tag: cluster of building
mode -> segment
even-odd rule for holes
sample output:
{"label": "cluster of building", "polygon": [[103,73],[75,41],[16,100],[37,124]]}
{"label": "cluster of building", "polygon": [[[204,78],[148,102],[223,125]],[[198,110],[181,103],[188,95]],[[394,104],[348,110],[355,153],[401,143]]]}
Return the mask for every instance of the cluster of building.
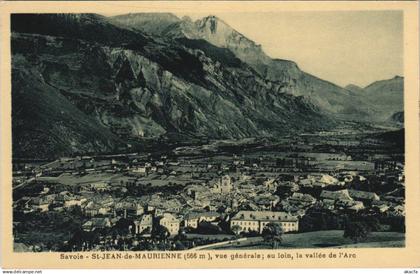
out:
{"label": "cluster of building", "polygon": [[[275,157],[269,156],[216,156],[212,158],[182,156],[181,150],[170,158],[164,155],[157,156],[130,154],[116,156],[63,158],[50,163],[20,168],[14,174],[14,192],[33,184],[44,185],[43,189],[37,196],[29,195],[14,200],[14,209],[24,213],[53,211],[57,212],[68,211],[78,208],[82,217],[82,229],[86,231],[98,231],[115,226],[121,218],[131,220],[130,233],[144,237],[153,237],[152,232],[158,227],[164,227],[172,237],[184,229],[196,235],[204,225],[222,233],[262,233],[268,223],[278,223],[284,232],[299,232],[299,222],[306,214],[308,210],[316,205],[335,213],[345,212],[355,213],[368,210],[392,216],[405,216],[404,195],[400,193],[404,188],[404,165],[383,159],[374,162],[356,161],[350,156],[343,153],[277,153]],[[398,188],[386,193],[360,190],[356,185],[368,184],[371,176],[375,176],[387,184],[391,183]],[[72,184],[59,184],[64,176],[78,178],[96,174],[111,174],[110,178],[120,174],[119,180],[104,179]],[[151,192],[139,194],[134,191],[152,185],[154,180],[168,183],[155,186]],[[170,183],[177,186],[174,191],[161,191]],[[52,179],[56,184],[48,184]]]}
{"label": "cluster of building", "polygon": [[[153,193],[139,197],[127,196],[123,198],[116,198],[110,193],[101,191],[106,187],[106,182],[86,184],[75,193],[64,191],[57,193],[52,193],[46,186],[39,196],[34,198],[24,197],[14,204],[25,213],[36,211],[63,211],[78,206],[86,220],[83,224],[82,228],[87,231],[111,227],[121,218],[132,219],[134,224],[132,228],[133,233],[150,236],[154,225],[159,225],[166,228],[170,235],[177,235],[181,227],[197,229],[203,221],[217,227],[223,222],[228,223],[231,231],[239,232],[256,232],[261,233],[266,223],[277,222],[282,227],[284,232],[299,231],[299,219],[305,215],[307,209],[318,204],[331,211],[339,211],[343,210],[356,212],[368,208],[401,216],[405,215],[403,199],[390,195],[382,197],[373,192],[363,191],[345,188],[345,185],[355,180],[363,183],[367,179],[354,172],[345,172],[335,176],[324,174],[311,174],[304,176],[294,176],[292,180],[282,180],[278,178],[266,178],[261,181],[252,176],[243,174],[235,177],[228,175],[221,176],[206,183],[186,185],[180,192],[171,194]],[[306,193],[308,189],[320,189],[319,195]],[[283,191],[287,191],[287,196],[281,199],[279,195]],[[333,186],[340,189],[334,190],[328,190]]]}

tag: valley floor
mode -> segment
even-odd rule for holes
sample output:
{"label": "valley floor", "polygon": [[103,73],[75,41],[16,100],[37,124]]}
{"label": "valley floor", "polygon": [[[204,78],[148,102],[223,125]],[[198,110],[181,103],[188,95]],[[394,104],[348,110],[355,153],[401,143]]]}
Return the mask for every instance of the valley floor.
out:
{"label": "valley floor", "polygon": [[[328,230],[326,231],[320,231],[292,234],[287,234],[282,236],[283,241],[278,248],[281,249],[309,248],[345,248],[368,247],[405,247],[405,238],[404,233],[392,232],[375,232],[370,235],[366,242],[354,244],[351,240],[343,237],[344,230]],[[225,249],[230,249],[234,250],[239,249],[271,249],[272,247],[269,243],[265,242],[262,237],[251,237],[249,238],[243,238],[239,241],[232,240],[223,243],[199,247],[198,249],[202,250]]]}

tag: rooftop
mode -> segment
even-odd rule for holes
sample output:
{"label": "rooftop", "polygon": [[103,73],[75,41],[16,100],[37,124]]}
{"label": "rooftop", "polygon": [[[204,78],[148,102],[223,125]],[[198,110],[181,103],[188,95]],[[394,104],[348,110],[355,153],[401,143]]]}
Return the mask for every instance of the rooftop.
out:
{"label": "rooftop", "polygon": [[285,212],[263,211],[239,211],[233,218],[232,216],[232,220],[251,220],[270,221],[297,221],[297,218]]}

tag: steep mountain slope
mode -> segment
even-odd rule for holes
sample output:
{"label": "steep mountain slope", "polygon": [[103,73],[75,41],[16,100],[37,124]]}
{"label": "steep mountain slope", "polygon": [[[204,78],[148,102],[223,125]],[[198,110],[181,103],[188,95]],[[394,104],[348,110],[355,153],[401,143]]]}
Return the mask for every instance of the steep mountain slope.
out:
{"label": "steep mountain slope", "polygon": [[394,78],[385,80],[377,81],[371,84],[364,88],[366,97],[365,97],[369,102],[374,103],[384,109],[386,109],[391,113],[402,111],[404,102],[403,103],[404,82],[404,78],[399,76],[395,76]]}
{"label": "steep mountain slope", "polygon": [[70,100],[60,93],[58,89],[48,84],[39,72],[29,60],[20,55],[13,55],[12,84],[13,88],[12,101],[12,117],[13,151],[14,157],[47,158],[54,156],[62,156],[77,152],[106,152],[114,149],[122,142],[105,127],[100,124],[92,117],[79,110]]}
{"label": "steep mountain slope", "polygon": [[139,30],[145,33],[155,35],[161,35],[168,27],[175,23],[180,22],[180,19],[176,16],[170,13],[130,13],[130,14],[114,16],[109,19],[110,21],[118,26],[125,28],[130,28],[135,30]]}
{"label": "steep mountain slope", "polygon": [[237,138],[281,135],[296,132],[309,132],[331,128],[337,123],[306,98],[285,93],[285,83],[270,81],[262,77],[228,50],[219,48],[204,41],[181,40],[177,41],[144,35],[138,31],[123,29],[109,23],[103,17],[89,14],[73,15],[12,15],[12,68],[13,126],[14,154],[21,156],[50,157],[78,152],[111,151],[128,140],[141,142],[143,137],[155,137],[177,134],[194,137],[203,136],[210,138]]}
{"label": "steep mountain slope", "polygon": [[[165,37],[171,37],[174,39],[186,38],[196,40],[204,40],[218,47],[224,48],[233,52],[239,59],[248,64],[264,79],[268,81],[277,83],[282,86],[282,92],[298,96],[304,96],[317,106],[324,111],[337,115],[337,117],[348,120],[361,120],[376,121],[375,109],[366,105],[353,91],[345,89],[306,73],[300,70],[295,62],[287,60],[273,59],[266,55],[260,46],[237,31],[232,28],[222,20],[214,16],[205,17],[194,22],[187,18],[182,20],[171,17],[170,21],[166,20],[166,16],[159,14],[144,16],[144,14],[129,14],[111,18],[114,23],[144,31],[150,34]],[[140,24],[130,24],[128,18],[135,18],[148,26],[155,24],[160,25],[163,21],[166,28],[148,27],[147,28]],[[155,18],[153,21],[147,18]]]}
{"label": "steep mountain slope", "polygon": [[147,38],[138,32],[129,31],[125,29],[119,28],[109,23],[107,18],[103,16],[95,14],[12,14],[11,21],[12,30],[16,32],[34,33],[43,35],[60,36],[70,38],[81,39],[94,42],[114,45],[127,44],[133,43],[139,47],[144,45],[148,42]]}
{"label": "steep mountain slope", "polygon": [[[390,79],[382,80],[370,84],[364,88],[357,87],[360,98],[363,100],[375,110],[375,116],[377,117],[377,121],[395,123],[403,125],[404,96],[404,78],[400,76],[396,76]],[[356,88],[347,88],[355,91]]]}

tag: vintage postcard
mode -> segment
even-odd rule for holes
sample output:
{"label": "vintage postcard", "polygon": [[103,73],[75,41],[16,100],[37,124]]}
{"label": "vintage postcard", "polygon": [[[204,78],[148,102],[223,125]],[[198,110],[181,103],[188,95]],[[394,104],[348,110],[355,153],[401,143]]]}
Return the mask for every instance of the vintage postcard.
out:
{"label": "vintage postcard", "polygon": [[380,2],[224,2],[179,1],[161,2],[71,2],[1,2],[1,205],[2,267],[7,268],[105,268],[336,267],[420,267],[419,100],[418,3],[414,1]]}

